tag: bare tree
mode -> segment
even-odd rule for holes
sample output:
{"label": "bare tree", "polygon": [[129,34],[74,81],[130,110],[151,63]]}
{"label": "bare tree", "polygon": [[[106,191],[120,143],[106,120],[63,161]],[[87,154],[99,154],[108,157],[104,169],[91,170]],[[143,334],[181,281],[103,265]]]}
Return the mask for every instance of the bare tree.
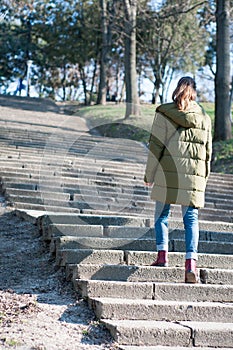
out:
{"label": "bare tree", "polygon": [[214,137],[214,141],[217,141],[231,139],[232,135],[231,125],[230,110],[230,86],[231,82],[230,67],[230,33],[229,29],[230,19],[230,0],[216,0],[216,17],[217,31],[216,42],[217,46],[216,53],[216,59],[217,67],[215,79],[215,116]]}

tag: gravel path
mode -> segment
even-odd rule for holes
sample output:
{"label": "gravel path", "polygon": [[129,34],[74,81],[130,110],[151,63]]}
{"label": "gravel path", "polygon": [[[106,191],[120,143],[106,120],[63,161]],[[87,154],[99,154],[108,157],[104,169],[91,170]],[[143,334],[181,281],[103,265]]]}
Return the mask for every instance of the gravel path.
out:
{"label": "gravel path", "polygon": [[96,319],[93,314],[88,308],[85,301],[77,298],[71,284],[64,279],[64,273],[61,269],[56,271],[55,265],[48,248],[42,240],[35,226],[20,219],[4,208],[4,202],[0,200],[0,274],[0,349],[41,350],[84,350],[119,349],[116,343],[114,343],[108,333]]}

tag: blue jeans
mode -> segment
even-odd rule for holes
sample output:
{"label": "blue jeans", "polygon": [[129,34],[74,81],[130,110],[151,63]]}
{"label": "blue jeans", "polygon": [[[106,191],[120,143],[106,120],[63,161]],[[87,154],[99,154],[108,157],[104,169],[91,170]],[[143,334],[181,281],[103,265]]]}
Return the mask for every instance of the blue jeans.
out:
{"label": "blue jeans", "polygon": [[[198,211],[199,209],[192,207],[182,206],[182,212],[183,220],[185,231],[186,253],[185,259],[193,259],[197,260],[198,245],[199,237]],[[168,251],[168,242],[169,238],[168,229],[168,220],[170,212],[170,204],[165,204],[157,201],[155,211],[155,226],[156,242],[157,250],[164,250]]]}

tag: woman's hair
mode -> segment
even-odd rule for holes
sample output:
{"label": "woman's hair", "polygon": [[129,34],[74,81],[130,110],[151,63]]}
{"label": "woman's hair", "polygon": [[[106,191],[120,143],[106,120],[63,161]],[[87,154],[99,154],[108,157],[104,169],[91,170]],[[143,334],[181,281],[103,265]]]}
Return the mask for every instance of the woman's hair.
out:
{"label": "woman's hair", "polygon": [[179,110],[186,110],[189,106],[190,101],[194,101],[196,98],[197,93],[196,92],[196,84],[193,78],[186,76],[187,77],[182,77],[178,82],[177,86],[172,95],[173,100],[176,104]]}

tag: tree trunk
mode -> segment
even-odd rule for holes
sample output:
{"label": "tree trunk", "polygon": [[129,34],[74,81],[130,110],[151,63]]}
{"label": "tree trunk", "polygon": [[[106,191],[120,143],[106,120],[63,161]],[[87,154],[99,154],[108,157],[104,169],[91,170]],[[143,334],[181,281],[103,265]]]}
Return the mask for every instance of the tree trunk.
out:
{"label": "tree trunk", "polygon": [[107,22],[107,7],[106,0],[100,0],[101,14],[102,37],[102,47],[101,51],[100,68],[100,78],[98,96],[97,100],[97,104],[105,105],[106,103],[106,64],[107,58],[108,44],[107,31],[108,33]]}
{"label": "tree trunk", "polygon": [[139,102],[137,90],[137,83],[136,60],[136,18],[137,4],[137,0],[124,0],[125,10],[126,15],[125,24],[125,73],[126,95],[126,106],[125,119],[131,115],[139,115]]}
{"label": "tree trunk", "polygon": [[87,90],[87,86],[85,77],[85,73],[84,68],[80,65],[79,69],[80,73],[80,75],[83,87],[84,99],[84,103],[86,107],[88,104]]}
{"label": "tree trunk", "polygon": [[97,60],[95,60],[94,63],[94,67],[92,79],[90,94],[89,101],[89,105],[91,105],[93,97],[93,94],[95,82],[97,67]]}
{"label": "tree trunk", "polygon": [[231,79],[231,83],[230,98],[230,103],[229,107],[230,113],[230,119],[231,123],[233,123],[232,116],[232,112],[231,108],[232,110],[233,96],[233,75],[232,75]]}
{"label": "tree trunk", "polygon": [[230,100],[230,35],[229,28],[230,4],[230,0],[217,0],[216,18],[217,28],[217,36],[216,40],[217,48],[216,54],[217,62],[217,67],[215,79],[215,120],[214,137],[214,141],[217,141],[231,139],[232,135],[231,129],[230,108],[229,110]]}

